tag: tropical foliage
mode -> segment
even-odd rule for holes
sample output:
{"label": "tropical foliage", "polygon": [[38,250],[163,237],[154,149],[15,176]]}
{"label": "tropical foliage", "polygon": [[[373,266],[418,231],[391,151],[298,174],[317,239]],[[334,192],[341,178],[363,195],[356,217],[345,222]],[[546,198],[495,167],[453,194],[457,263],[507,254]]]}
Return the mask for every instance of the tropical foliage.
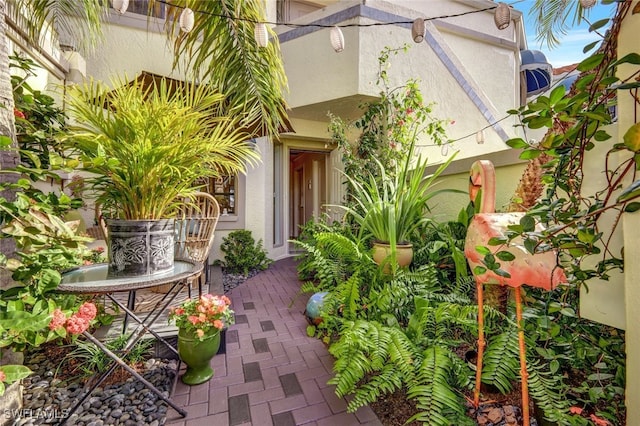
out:
{"label": "tropical foliage", "polygon": [[248,276],[250,272],[266,270],[273,261],[267,257],[267,253],[263,247],[262,239],[256,242],[250,230],[238,230],[230,232],[228,236],[224,237],[220,248],[224,255],[224,260],[223,265],[228,273],[241,273],[245,276]]}
{"label": "tropical foliage", "polygon": [[78,159],[83,169],[96,175],[87,181],[98,194],[97,202],[106,210],[123,219],[157,219],[171,217],[183,198],[195,190],[194,182],[200,178],[243,172],[247,164],[257,161],[258,155],[235,119],[221,114],[224,108],[224,97],[207,85],[185,85],[182,90],[176,90],[164,79],[147,88],[140,80],[127,84],[123,81],[115,82],[113,91],[99,81],[69,88],[69,111],[76,122],[63,137],[66,146],[78,153]]}

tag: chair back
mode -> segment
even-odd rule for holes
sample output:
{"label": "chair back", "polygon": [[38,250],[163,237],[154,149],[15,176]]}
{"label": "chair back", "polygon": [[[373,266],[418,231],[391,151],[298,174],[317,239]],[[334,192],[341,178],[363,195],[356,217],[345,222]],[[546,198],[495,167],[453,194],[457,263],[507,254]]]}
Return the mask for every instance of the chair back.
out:
{"label": "chair back", "polygon": [[184,258],[203,263],[205,263],[207,259],[213,243],[215,230],[219,218],[220,212],[218,203],[212,195],[202,192],[196,192],[185,199],[185,203],[180,208],[176,218],[175,231],[175,254],[176,258]]}

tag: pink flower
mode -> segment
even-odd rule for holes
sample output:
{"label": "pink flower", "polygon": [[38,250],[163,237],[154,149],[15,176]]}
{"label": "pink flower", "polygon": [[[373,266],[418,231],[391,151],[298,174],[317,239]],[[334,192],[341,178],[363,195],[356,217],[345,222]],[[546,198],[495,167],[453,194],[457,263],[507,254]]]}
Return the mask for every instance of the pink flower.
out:
{"label": "pink flower", "polygon": [[230,305],[231,303],[231,301],[227,296],[223,295],[222,297],[221,295],[221,299],[226,305]]}
{"label": "pink flower", "polygon": [[66,329],[68,333],[77,335],[82,333],[87,330],[90,324],[89,320],[74,313],[66,322]]}
{"label": "pink flower", "polygon": [[176,308],[174,312],[175,312],[176,315],[183,315],[185,313],[184,309],[179,307],[180,308]]}
{"label": "pink flower", "polygon": [[52,314],[52,318],[49,324],[49,328],[50,330],[54,330],[64,326],[64,325],[66,321],[66,317],[64,313],[62,312],[60,308],[56,308]]}
{"label": "pink flower", "polygon": [[200,322],[200,318],[197,316],[193,315],[189,315],[186,319],[194,325],[198,324]]}
{"label": "pink flower", "polygon": [[78,311],[77,315],[88,320],[89,321],[93,320],[96,316],[97,314],[97,310],[96,305],[90,302],[84,302],[80,307]]}
{"label": "pink flower", "polygon": [[214,327],[215,327],[220,330],[221,329],[223,328],[224,324],[219,320],[215,320],[213,323]]}
{"label": "pink flower", "polygon": [[202,329],[198,329],[197,328],[196,333],[199,338],[202,338],[204,335],[205,334],[203,330]]}
{"label": "pink flower", "polygon": [[94,250],[99,253],[103,253],[105,250],[105,248],[101,246],[99,247],[98,247]]}
{"label": "pink flower", "polygon": [[4,382],[6,379],[6,373],[5,375],[4,371],[0,370],[0,382]]}

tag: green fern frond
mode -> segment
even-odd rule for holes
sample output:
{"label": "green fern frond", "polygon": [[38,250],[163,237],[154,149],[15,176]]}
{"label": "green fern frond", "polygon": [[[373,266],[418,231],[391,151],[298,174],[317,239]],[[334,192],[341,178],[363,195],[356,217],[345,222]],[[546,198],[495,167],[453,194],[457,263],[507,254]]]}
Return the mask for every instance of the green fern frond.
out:
{"label": "green fern frond", "polygon": [[380,370],[379,374],[373,376],[370,380],[355,391],[353,398],[349,403],[347,409],[350,412],[354,412],[359,408],[376,401],[383,395],[392,393],[401,388],[403,383],[402,379],[397,373],[395,366],[391,364],[388,364]]}
{"label": "green fern frond", "polygon": [[519,350],[517,329],[511,328],[496,336],[492,337],[485,351],[483,358],[482,382],[488,384],[495,386],[501,393],[506,394],[512,390],[512,382],[519,374]]}
{"label": "green fern frond", "polygon": [[464,404],[461,398],[452,387],[450,380],[454,374],[454,366],[445,348],[434,346],[423,351],[424,359],[419,367],[416,377],[416,384],[409,387],[407,395],[411,398],[416,400],[416,405],[421,411],[409,419],[408,422],[416,420],[428,425],[442,426],[457,425],[468,423],[470,419],[465,416]]}
{"label": "green fern frond", "polygon": [[545,419],[562,425],[571,424],[568,413],[570,405],[565,395],[566,391],[566,387],[562,382],[562,376],[552,374],[544,369],[536,360],[527,364],[529,393],[543,413]]}

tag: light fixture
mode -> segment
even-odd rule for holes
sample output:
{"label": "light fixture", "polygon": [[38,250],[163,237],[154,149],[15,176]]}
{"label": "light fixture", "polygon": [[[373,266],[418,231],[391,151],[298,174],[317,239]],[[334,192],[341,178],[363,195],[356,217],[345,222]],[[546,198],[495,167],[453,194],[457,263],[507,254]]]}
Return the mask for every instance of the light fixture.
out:
{"label": "light fixture", "polygon": [[483,130],[479,130],[476,134],[476,140],[477,144],[484,144],[485,140],[484,139],[484,135]]}
{"label": "light fixture", "polygon": [[124,14],[128,8],[129,4],[129,0],[112,0],[112,6],[115,11],[120,14]]}
{"label": "light fixture", "polygon": [[449,151],[449,144],[447,143],[445,143],[441,145],[441,155],[443,156],[447,156]]}
{"label": "light fixture", "polygon": [[269,41],[266,24],[260,22],[255,24],[254,30],[254,34],[256,42],[258,46],[263,48],[268,47]]}
{"label": "light fixture", "polygon": [[597,0],[580,0],[580,4],[583,9],[588,9],[592,7],[596,4]]}
{"label": "light fixture", "polygon": [[195,22],[194,13],[191,9],[187,7],[182,12],[179,18],[179,24],[182,31],[187,33],[192,31]]}
{"label": "light fixture", "polygon": [[509,27],[511,20],[511,12],[510,8],[506,3],[500,2],[495,10],[494,21],[496,26],[499,30],[503,30]]}
{"label": "light fixture", "polygon": [[426,27],[425,22],[423,18],[417,18],[412,25],[412,38],[415,43],[421,43],[424,39]]}
{"label": "light fixture", "polygon": [[343,51],[345,46],[344,36],[341,30],[338,26],[334,26],[330,32],[330,41],[331,45],[335,51],[335,52],[339,53]]}

